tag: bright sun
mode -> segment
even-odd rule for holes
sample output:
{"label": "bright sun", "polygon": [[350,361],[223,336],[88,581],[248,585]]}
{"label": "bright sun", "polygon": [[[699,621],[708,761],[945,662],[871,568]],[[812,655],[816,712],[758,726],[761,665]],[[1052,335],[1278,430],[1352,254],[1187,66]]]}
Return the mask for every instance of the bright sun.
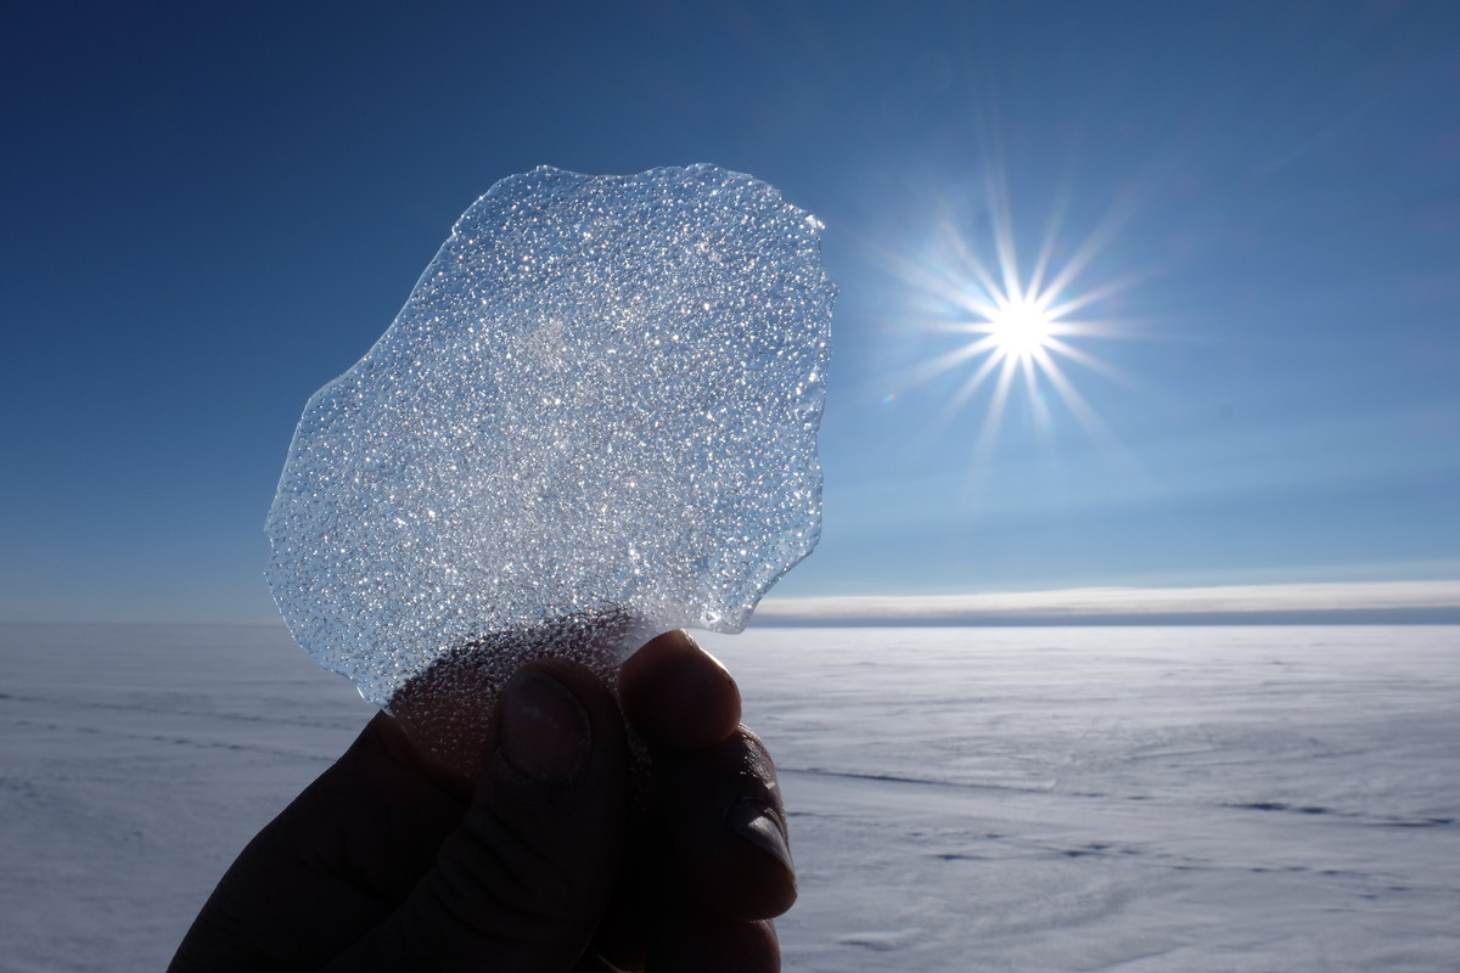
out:
{"label": "bright sun", "polygon": [[1121,372],[1070,342],[1090,338],[1113,337],[1124,331],[1117,321],[1070,317],[1129,287],[1137,278],[1134,274],[1090,287],[1076,287],[1076,282],[1112,236],[1124,216],[1120,206],[1112,210],[1062,259],[1056,260],[1055,221],[1051,224],[1028,274],[1021,273],[1002,175],[992,169],[987,185],[989,232],[993,260],[986,262],[979,253],[978,236],[949,218],[942,224],[943,233],[930,254],[918,260],[898,259],[896,265],[901,276],[925,297],[929,330],[957,335],[955,346],[906,370],[882,402],[897,401],[904,389],[926,383],[943,373],[962,374],[928,429],[937,436],[981,390],[991,387],[976,436],[975,467],[988,459],[1014,386],[1024,385],[1037,426],[1047,432],[1052,420],[1049,405],[1057,401],[1097,442],[1112,443],[1113,437],[1077,389],[1061,362],[1071,362],[1122,380]]}
{"label": "bright sun", "polygon": [[1042,308],[1036,302],[1026,300],[1012,303],[1000,308],[990,315],[989,326],[997,351],[1006,357],[1021,361],[1034,358],[1050,342],[1052,321]]}

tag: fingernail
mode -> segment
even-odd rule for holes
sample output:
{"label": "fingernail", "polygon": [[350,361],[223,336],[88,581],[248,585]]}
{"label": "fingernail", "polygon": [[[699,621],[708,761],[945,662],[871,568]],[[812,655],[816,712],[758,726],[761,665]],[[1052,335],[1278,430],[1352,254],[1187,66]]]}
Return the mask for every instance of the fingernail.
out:
{"label": "fingernail", "polygon": [[542,784],[566,785],[576,780],[586,763],[591,747],[591,731],[587,715],[579,701],[563,684],[545,672],[531,670],[514,675],[505,689],[499,733],[502,752],[510,765],[525,777]]}
{"label": "fingernail", "polygon": [[794,880],[795,869],[786,836],[777,817],[766,809],[752,802],[746,802],[733,807],[727,817],[727,824],[732,831],[779,861]]}
{"label": "fingernail", "polygon": [[700,649],[702,652],[697,642],[687,630],[679,629],[666,633],[661,637],[677,642],[684,648],[690,650]]}

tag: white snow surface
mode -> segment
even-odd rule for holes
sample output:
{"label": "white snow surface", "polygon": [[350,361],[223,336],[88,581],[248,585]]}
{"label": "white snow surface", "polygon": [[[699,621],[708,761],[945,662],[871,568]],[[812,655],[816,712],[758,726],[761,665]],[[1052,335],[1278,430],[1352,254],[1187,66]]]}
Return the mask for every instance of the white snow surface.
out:
{"label": "white snow surface", "polygon": [[[789,809],[802,898],[779,924],[787,971],[812,971],[1455,971],[1460,961],[1460,627],[765,629],[702,639],[738,676],[748,719],[775,752]],[[205,897],[243,843],[343,749],[374,711],[346,682],[317,668],[280,627],[0,626],[0,971],[161,970]]]}

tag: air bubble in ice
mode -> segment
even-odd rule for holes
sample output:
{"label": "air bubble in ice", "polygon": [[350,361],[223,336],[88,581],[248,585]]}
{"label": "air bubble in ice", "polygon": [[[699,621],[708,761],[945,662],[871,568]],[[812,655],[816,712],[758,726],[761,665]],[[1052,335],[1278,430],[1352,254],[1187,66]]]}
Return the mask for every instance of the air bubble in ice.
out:
{"label": "air bubble in ice", "polygon": [[821,478],[815,439],[823,400],[833,288],[818,256],[820,223],[750,176],[703,165],[618,177],[590,177],[545,167],[500,181],[463,214],[390,328],[358,364],[314,395],[299,422],[267,524],[272,550],[268,581],[293,635],[324,665],[353,679],[365,697],[383,706],[409,680],[461,649],[582,631],[609,632],[621,650],[656,632],[686,625],[727,632],[741,630],[764,591],[815,545],[819,531]]}

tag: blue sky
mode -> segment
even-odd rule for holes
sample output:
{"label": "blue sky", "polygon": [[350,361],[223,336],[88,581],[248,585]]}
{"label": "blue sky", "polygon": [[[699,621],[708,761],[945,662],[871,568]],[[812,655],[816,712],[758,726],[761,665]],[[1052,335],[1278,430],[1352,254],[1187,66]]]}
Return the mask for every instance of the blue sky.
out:
{"label": "blue sky", "polygon": [[[417,4],[11,4],[0,15],[0,106],[7,186],[0,270],[6,353],[0,360],[0,620],[250,620],[270,617],[262,525],[296,419],[310,393],[353,363],[388,325],[459,213],[498,178],[543,164],[602,174],[705,161],[759,175],[826,223],[824,256],[841,289],[822,449],[827,479],[823,547],[776,589],[783,596],[930,595],[1111,586],[1157,587],[1460,579],[1460,4],[1444,3],[836,3]],[[978,358],[920,380],[918,366],[967,344],[973,261],[994,264],[1003,212],[1025,281],[1047,241],[1051,271],[1084,260],[1053,300],[1090,299],[1069,318],[1099,320],[1100,330],[1064,338],[1105,368],[1056,358],[1088,409],[1073,408],[1045,376],[1031,394],[1016,380],[991,439],[992,381],[951,409]]]}

